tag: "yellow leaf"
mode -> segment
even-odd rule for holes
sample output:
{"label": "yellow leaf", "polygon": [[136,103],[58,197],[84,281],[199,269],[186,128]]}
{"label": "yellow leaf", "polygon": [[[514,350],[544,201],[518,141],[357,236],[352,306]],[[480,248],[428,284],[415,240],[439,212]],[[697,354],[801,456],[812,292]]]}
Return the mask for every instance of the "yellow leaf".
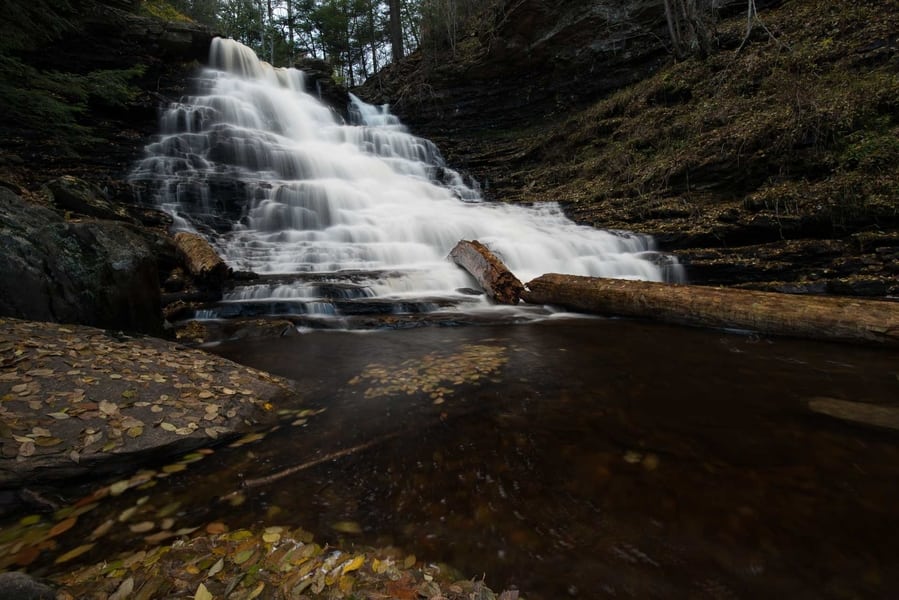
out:
{"label": "yellow leaf", "polygon": [[346,575],[342,575],[339,580],[338,585],[339,590],[345,594],[351,592],[354,584],[354,577]]}
{"label": "yellow leaf", "polygon": [[130,484],[129,480],[121,480],[114,483],[109,486],[109,492],[111,496],[117,496],[122,494],[129,488]]}
{"label": "yellow leaf", "polygon": [[203,583],[200,583],[196,591],[194,596],[194,600],[213,600],[213,595],[211,594]]}
{"label": "yellow leaf", "polygon": [[362,530],[361,526],[357,522],[351,521],[340,521],[332,524],[332,528],[337,531],[342,533],[353,534],[360,534]]}
{"label": "yellow leaf", "polygon": [[94,547],[95,543],[88,543],[80,546],[60,556],[55,560],[55,564],[60,564],[66,562],[75,558],[89,551]]}
{"label": "yellow leaf", "polygon": [[342,570],[342,574],[346,574],[353,571],[357,570],[362,567],[365,561],[365,557],[363,555],[359,555],[345,565]]}

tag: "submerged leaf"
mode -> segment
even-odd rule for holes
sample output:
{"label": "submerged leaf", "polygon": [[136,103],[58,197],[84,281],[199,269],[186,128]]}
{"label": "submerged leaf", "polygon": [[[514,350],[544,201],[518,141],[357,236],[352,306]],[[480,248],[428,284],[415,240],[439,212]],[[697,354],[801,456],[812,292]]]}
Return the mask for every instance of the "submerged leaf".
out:
{"label": "submerged leaf", "polygon": [[77,516],[73,517],[70,517],[58,523],[52,527],[49,531],[47,535],[49,537],[54,537],[63,533],[67,531],[73,527],[77,522]]}
{"label": "submerged leaf", "polygon": [[76,558],[89,551],[95,546],[95,543],[90,543],[79,546],[72,550],[60,556],[55,560],[55,564],[60,564]]}

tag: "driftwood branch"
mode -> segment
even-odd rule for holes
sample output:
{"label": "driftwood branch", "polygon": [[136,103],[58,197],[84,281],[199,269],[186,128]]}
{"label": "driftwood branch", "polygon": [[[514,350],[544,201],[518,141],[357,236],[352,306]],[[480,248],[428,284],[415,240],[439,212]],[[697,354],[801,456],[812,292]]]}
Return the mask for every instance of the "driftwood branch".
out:
{"label": "driftwood branch", "polygon": [[488,297],[498,303],[507,304],[517,304],[524,289],[523,285],[493,253],[483,244],[477,241],[462,240],[454,247],[449,256],[455,263],[470,273],[484,290]]}
{"label": "driftwood branch", "polygon": [[246,479],[241,483],[242,488],[252,488],[264,486],[285,478],[312,467],[356,453],[360,452],[385,442],[397,436],[396,432],[381,437],[364,443],[327,454],[319,457],[287,468],[267,476],[253,479]]}
{"label": "driftwood branch", "polygon": [[744,329],[766,334],[825,340],[873,343],[899,347],[899,303],[894,302],[842,297],[794,295],[768,292],[550,274],[546,274],[526,284],[527,290],[522,297],[527,303],[556,305],[583,312],[653,319],[669,323],[704,327]]}

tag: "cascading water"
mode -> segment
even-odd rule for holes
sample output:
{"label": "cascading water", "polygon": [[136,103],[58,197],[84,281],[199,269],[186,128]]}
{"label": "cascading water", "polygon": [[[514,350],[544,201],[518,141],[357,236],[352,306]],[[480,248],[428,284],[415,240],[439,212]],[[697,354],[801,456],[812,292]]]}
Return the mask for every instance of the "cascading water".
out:
{"label": "cascading water", "polygon": [[550,272],[652,280],[678,280],[682,275],[676,260],[653,253],[651,238],[628,233],[603,231],[573,224],[554,203],[529,208],[482,202],[478,189],[446,166],[433,143],[412,135],[383,107],[373,107],[351,96],[351,125],[308,92],[302,71],[274,68],[258,59],[250,49],[232,40],[214,39],[209,64],[197,78],[197,94],[171,106],[161,118],[162,131],[132,175],[132,180],[150,192],[153,201],[175,216],[175,227],[203,233],[233,268],[264,274],[296,274],[295,278],[242,288],[225,300],[269,305],[261,310],[327,314],[340,313],[353,298],[419,300],[432,309],[434,298],[468,298],[461,290],[474,285],[468,275],[445,259],[454,245],[461,239],[478,239],[496,252],[522,281]]}

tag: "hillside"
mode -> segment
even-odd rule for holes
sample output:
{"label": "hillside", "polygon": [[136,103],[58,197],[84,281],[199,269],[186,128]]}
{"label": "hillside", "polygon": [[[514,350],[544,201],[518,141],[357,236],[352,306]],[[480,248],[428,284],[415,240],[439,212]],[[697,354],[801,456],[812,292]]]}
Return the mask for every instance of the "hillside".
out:
{"label": "hillside", "polygon": [[[595,10],[576,20],[571,3],[561,3],[554,13],[530,23],[532,45],[514,55],[494,51],[524,34],[499,27],[488,44],[473,36],[464,49],[442,61],[414,56],[382,78],[380,89],[368,82],[373,97],[393,101],[396,110],[422,134],[437,140],[452,164],[463,167],[484,183],[491,198],[506,202],[560,201],[575,220],[592,225],[653,233],[662,248],[679,253],[693,282],[737,285],[786,291],[881,295],[898,293],[895,276],[899,269],[899,3],[874,1],[823,4],[807,0],[794,0],[767,7],[743,48],[746,15],[734,4],[714,32],[716,50],[706,59],[675,60],[662,48],[660,15],[640,11],[642,2],[625,3],[642,21],[612,22]],[[577,56],[549,33],[595,51]],[[568,23],[568,31],[559,32],[558,22]],[[534,69],[528,80],[524,62]]]}

